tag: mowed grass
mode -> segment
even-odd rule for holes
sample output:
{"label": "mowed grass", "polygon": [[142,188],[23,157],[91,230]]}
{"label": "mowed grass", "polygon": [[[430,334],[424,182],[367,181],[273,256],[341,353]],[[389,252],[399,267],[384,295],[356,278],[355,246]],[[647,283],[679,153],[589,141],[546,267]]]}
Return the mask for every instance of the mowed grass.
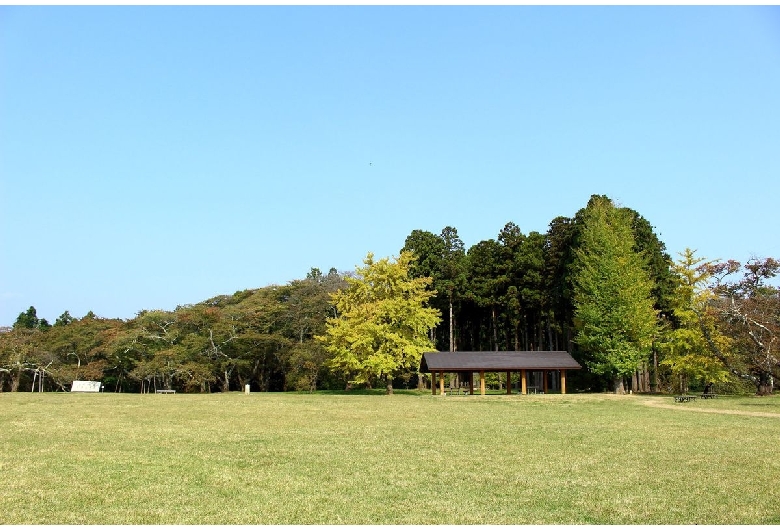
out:
{"label": "mowed grass", "polygon": [[0,524],[683,524],[780,524],[780,505],[777,495],[780,482],[780,400],[776,398],[727,398],[674,405],[671,397],[588,395],[489,396],[441,396],[411,392],[391,396],[276,393],[189,395],[77,394],[0,394]]}

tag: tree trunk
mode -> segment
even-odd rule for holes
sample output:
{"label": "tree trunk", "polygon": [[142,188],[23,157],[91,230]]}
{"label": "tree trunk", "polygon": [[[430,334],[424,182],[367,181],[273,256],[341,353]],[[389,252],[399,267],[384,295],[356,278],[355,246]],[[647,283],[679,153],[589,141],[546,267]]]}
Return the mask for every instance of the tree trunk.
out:
{"label": "tree trunk", "polygon": [[450,296],[449,303],[449,351],[452,352],[454,351],[454,338],[453,329],[454,325],[453,324],[454,320],[453,315],[453,306],[452,299]]}
{"label": "tree trunk", "polygon": [[658,389],[658,365],[657,352],[654,344],[653,349],[653,368],[650,385],[651,393],[657,393]]}
{"label": "tree trunk", "polygon": [[624,385],[623,378],[622,376],[616,376],[614,379],[614,393],[620,395],[625,394],[625,389]]}
{"label": "tree trunk", "polygon": [[21,368],[17,371],[16,377],[11,376],[11,392],[17,392],[20,384],[21,376]]}
{"label": "tree trunk", "polygon": [[757,390],[757,394],[763,396],[767,395],[771,395],[773,391],[773,383],[774,383],[772,375],[767,373],[761,373],[758,380]]}
{"label": "tree trunk", "polygon": [[494,351],[498,351],[497,327],[497,323],[496,312],[495,306],[491,306],[491,313],[492,323],[491,321],[492,329],[492,335],[493,347]]}
{"label": "tree trunk", "polygon": [[549,320],[547,320],[545,324],[546,324],[546,328],[548,341],[548,350],[550,351],[554,351],[553,346],[553,338],[552,334]]}
{"label": "tree trunk", "polygon": [[535,351],[540,351],[543,349],[544,341],[544,329],[541,322],[537,321],[535,328],[536,328],[537,340],[536,344]]}

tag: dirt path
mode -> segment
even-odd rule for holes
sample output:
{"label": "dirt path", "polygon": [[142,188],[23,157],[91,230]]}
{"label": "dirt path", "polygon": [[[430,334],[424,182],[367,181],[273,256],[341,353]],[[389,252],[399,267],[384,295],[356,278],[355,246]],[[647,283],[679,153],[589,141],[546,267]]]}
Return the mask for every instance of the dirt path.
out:
{"label": "dirt path", "polygon": [[707,409],[687,407],[685,404],[673,404],[663,403],[659,401],[652,401],[648,400],[644,402],[644,404],[651,407],[668,409],[682,410],[693,412],[720,414],[747,416],[780,418],[780,413],[731,410],[719,409]]}

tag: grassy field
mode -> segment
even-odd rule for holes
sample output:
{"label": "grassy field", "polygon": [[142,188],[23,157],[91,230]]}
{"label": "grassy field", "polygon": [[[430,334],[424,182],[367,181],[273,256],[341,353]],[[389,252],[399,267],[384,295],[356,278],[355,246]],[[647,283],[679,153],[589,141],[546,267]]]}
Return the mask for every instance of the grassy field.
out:
{"label": "grassy field", "polygon": [[780,524],[780,506],[777,495],[780,482],[780,399],[743,397],[674,404],[671,397],[588,395],[491,396],[434,396],[410,392],[393,395],[287,394],[138,395],[126,394],[0,394],[0,523],[9,524],[731,524]]}

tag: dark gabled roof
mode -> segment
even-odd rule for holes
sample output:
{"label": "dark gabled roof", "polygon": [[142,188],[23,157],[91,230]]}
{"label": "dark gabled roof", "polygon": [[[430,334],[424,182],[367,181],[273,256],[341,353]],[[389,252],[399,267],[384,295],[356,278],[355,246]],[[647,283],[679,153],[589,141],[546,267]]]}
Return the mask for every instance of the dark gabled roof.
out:
{"label": "dark gabled roof", "polygon": [[571,370],[582,369],[581,365],[574,360],[568,352],[562,351],[501,351],[497,352],[427,352],[423,354],[419,372],[428,373],[435,371],[454,372],[463,371],[480,371],[539,370]]}

